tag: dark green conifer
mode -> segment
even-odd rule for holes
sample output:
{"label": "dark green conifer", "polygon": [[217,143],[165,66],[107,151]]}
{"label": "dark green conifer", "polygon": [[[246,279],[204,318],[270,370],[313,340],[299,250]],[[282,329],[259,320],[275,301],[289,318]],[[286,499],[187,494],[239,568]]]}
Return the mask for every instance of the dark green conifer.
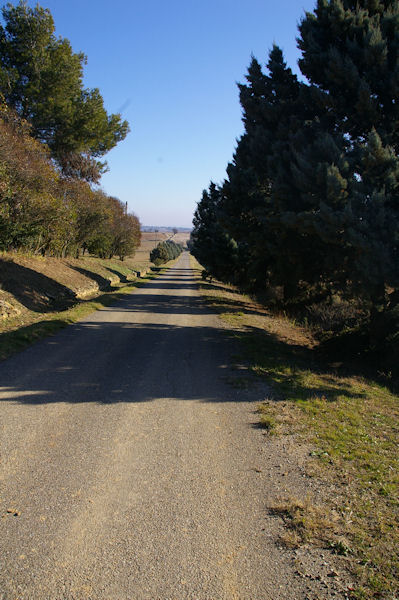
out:
{"label": "dark green conifer", "polygon": [[359,0],[355,2],[348,0],[318,0],[314,13],[307,13],[299,27],[300,36],[298,40],[299,47],[302,51],[302,57],[299,61],[300,68],[309,81],[328,93],[331,108],[334,112],[340,126],[352,139],[365,138],[374,127],[384,143],[399,149],[399,104],[397,100],[399,96],[399,43],[398,39],[399,5],[396,0]]}
{"label": "dark green conifer", "polygon": [[194,215],[193,226],[190,241],[191,252],[204,267],[209,274],[223,281],[233,282],[237,282],[239,266],[237,245],[235,241],[223,226],[220,220],[221,213],[220,208],[221,190],[212,181],[208,189],[203,191],[202,198],[198,205]]}
{"label": "dark green conifer", "polygon": [[308,13],[299,26],[300,35],[298,42],[303,54],[300,64],[302,71],[314,85],[324,92],[325,110],[334,116],[336,129],[347,141],[346,155],[352,174],[348,179],[347,193],[352,217],[351,225],[338,230],[346,249],[345,266],[347,279],[355,283],[360,294],[371,299],[373,310],[386,308],[389,298],[388,292],[397,289],[399,281],[398,241],[399,237],[399,206],[397,180],[399,143],[399,3],[395,1],[367,0],[352,2],[345,0],[318,0],[314,13]]}

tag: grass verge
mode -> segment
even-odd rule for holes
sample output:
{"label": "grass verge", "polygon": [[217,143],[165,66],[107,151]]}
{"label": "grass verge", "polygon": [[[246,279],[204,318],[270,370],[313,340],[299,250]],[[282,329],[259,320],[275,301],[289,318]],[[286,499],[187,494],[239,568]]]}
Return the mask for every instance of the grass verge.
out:
{"label": "grass verge", "polygon": [[255,376],[266,379],[273,391],[273,397],[264,402],[259,409],[261,424],[272,434],[295,433],[299,440],[307,442],[312,449],[308,464],[314,474],[329,481],[334,493],[322,501],[327,505],[323,513],[336,515],[335,523],[325,521],[310,501],[289,501],[270,508],[282,515],[293,534],[290,539],[293,543],[310,542],[326,544],[337,553],[349,557],[351,568],[357,583],[352,597],[364,600],[374,598],[398,600],[399,590],[399,398],[387,388],[363,376],[359,370],[346,368],[345,374],[323,361],[310,334],[286,319],[274,316],[261,306],[231,287],[215,282],[202,282],[200,278],[201,266],[193,261],[203,295],[219,314],[241,343],[243,356]]}
{"label": "grass verge", "polygon": [[[88,300],[79,301],[72,307],[66,310],[55,312],[46,312],[34,317],[27,323],[19,318],[9,319],[6,326],[8,328],[0,333],[0,361],[24,349],[36,341],[54,333],[70,324],[74,323],[86,317],[91,313],[104,307],[109,306],[144,284],[148,281],[157,277],[164,269],[162,268],[148,273],[144,278],[130,282],[117,288]],[[173,263],[169,263],[165,268],[169,267]]]}

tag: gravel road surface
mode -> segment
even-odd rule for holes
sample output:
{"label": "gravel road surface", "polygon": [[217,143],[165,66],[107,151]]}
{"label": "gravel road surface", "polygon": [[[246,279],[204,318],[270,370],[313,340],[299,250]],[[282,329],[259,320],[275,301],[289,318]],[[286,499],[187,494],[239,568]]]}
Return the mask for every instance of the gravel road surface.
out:
{"label": "gravel road surface", "polygon": [[305,600],[308,596],[304,580],[296,575],[293,553],[275,544],[281,521],[267,514],[268,470],[279,458],[269,456],[262,431],[254,427],[260,391],[240,390],[230,384],[232,347],[217,316],[213,314],[199,296],[186,252],[173,267],[113,306],[94,313],[89,317],[0,364],[0,562],[0,600],[75,600],[88,599],[115,600]]}

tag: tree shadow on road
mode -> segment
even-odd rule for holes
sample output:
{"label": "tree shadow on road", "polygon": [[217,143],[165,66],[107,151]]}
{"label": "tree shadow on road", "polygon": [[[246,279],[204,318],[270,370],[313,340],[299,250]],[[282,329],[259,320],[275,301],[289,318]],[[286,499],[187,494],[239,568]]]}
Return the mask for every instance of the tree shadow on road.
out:
{"label": "tree shadow on road", "polygon": [[[238,372],[232,367],[231,358],[235,343],[224,331],[215,327],[178,326],[159,323],[120,323],[84,321],[73,325],[45,339],[0,365],[0,399],[27,404],[42,404],[64,402],[72,404],[86,402],[109,404],[119,402],[140,403],[162,398],[216,402],[234,402],[249,401],[248,393],[234,385],[234,378],[242,378],[242,372]],[[65,323],[41,322],[37,327],[51,328]]]}
{"label": "tree shadow on road", "polygon": [[[284,393],[284,385],[296,390],[299,397],[311,393],[325,396],[332,400],[341,393],[350,393],[326,375],[317,388],[312,388],[302,373],[307,368],[318,370],[313,350],[302,345],[288,342],[277,335],[256,327],[225,327],[200,318],[214,313],[199,295],[184,294],[184,286],[189,291],[196,281],[189,277],[186,284],[179,284],[183,294],[157,294],[157,290],[166,291],[168,285],[167,278],[153,280],[138,294],[121,296],[119,302],[111,308],[105,307],[109,299],[105,294],[101,319],[94,316],[71,326],[46,339],[0,365],[0,382],[2,399],[35,404],[58,402],[76,403],[91,402],[106,404],[117,402],[142,402],[165,398],[219,402],[249,400],[262,401],[265,385],[272,383]],[[58,319],[41,321],[15,331],[2,334],[0,338],[2,344],[13,343],[22,348],[27,342],[66,326],[69,322],[66,316]],[[242,305],[224,298],[219,301],[216,297],[214,309],[220,312],[236,310]],[[249,357],[254,373],[250,372],[243,359],[239,357],[240,371],[233,367],[232,355]],[[259,380],[261,389],[248,391],[243,384],[250,380]]]}

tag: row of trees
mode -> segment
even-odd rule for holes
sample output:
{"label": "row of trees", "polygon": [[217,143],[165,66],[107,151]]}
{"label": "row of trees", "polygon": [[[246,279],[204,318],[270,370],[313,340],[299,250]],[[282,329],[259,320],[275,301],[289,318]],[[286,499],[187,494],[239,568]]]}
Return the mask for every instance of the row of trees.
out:
{"label": "row of trees", "polygon": [[392,342],[399,334],[399,317],[395,325],[399,291],[399,3],[386,0],[318,0],[314,12],[306,14],[299,26],[300,69],[307,81],[301,81],[285,63],[282,51],[275,45],[270,52],[266,72],[254,57],[246,75],[247,83],[239,86],[245,132],[238,142],[233,161],[227,166],[227,177],[222,185],[212,185],[204,192],[195,214],[191,244],[193,253],[209,272],[222,279],[256,292],[272,288],[281,290],[283,304],[318,301],[337,295],[362,301],[369,309],[371,329],[375,332],[377,325],[384,338],[388,332],[382,325],[389,323]]}
{"label": "row of trees", "polygon": [[165,263],[178,257],[182,253],[183,249],[182,245],[177,243],[172,240],[169,240],[160,242],[151,252],[150,255],[150,260],[157,266]]}
{"label": "row of trees", "polygon": [[57,256],[76,255],[87,250],[103,257],[118,255],[122,258],[133,253],[140,242],[140,224],[135,214],[128,214],[124,204],[95,187],[107,166],[102,157],[128,134],[128,124],[117,114],[108,115],[103,106],[103,100],[98,89],[84,89],[82,78],[86,56],[74,53],[68,40],[56,37],[53,19],[49,11],[37,5],[32,9],[22,0],[17,6],[9,4],[1,10],[4,24],[0,26],[0,250],[19,249],[35,253],[50,254]]}

